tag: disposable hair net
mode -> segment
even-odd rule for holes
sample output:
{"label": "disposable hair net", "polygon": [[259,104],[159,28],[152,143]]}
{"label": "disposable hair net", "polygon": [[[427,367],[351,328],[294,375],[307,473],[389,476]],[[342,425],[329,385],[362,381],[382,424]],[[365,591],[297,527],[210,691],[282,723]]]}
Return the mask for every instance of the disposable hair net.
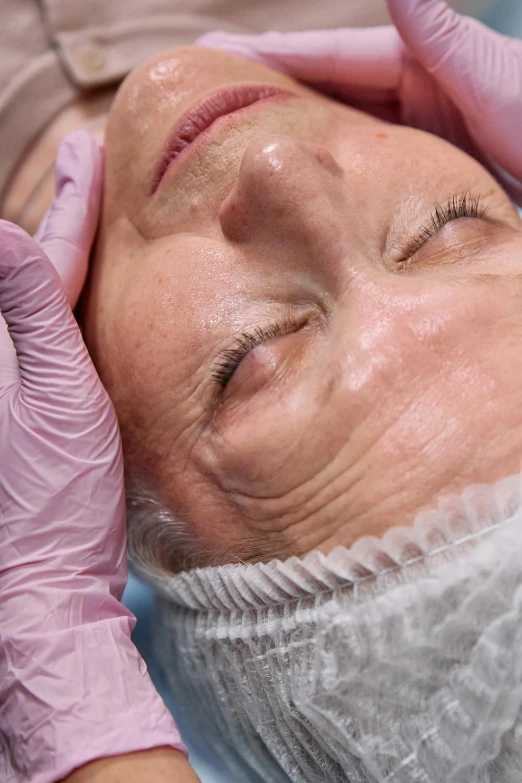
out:
{"label": "disposable hair net", "polygon": [[357,783],[521,783],[522,774],[522,484],[518,475],[491,487],[480,485],[467,488],[462,495],[443,498],[436,510],[420,514],[412,527],[392,528],[382,539],[363,538],[352,549],[338,548],[327,556],[314,552],[302,559],[199,569],[171,577],[149,571],[146,575],[160,593],[161,626],[157,647],[178,711],[182,733],[212,749],[232,780],[307,783],[347,781]]}

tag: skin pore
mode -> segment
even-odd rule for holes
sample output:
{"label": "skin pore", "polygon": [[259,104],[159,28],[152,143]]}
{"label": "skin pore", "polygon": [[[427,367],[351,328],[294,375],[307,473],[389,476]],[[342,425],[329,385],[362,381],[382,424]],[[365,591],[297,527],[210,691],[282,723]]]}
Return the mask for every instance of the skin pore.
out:
{"label": "skin pore", "polygon": [[[518,214],[498,185],[478,163],[438,138],[413,129],[387,124],[337,103],[265,67],[202,47],[172,49],[132,73],[119,91],[108,118],[106,142],[106,186],[101,227],[85,311],[86,340],[120,417],[128,478],[155,492],[193,542],[185,565],[264,560],[351,544],[363,534],[380,535],[392,525],[409,524],[421,509],[435,506],[437,496],[519,471],[522,440],[522,234]],[[165,176],[155,193],[150,189],[159,156],[177,118],[201,98],[226,84],[276,84],[295,92],[296,98],[266,105],[239,118]],[[156,564],[175,571],[177,557],[166,546],[151,555]],[[234,361],[245,350],[246,355],[226,383]]]}

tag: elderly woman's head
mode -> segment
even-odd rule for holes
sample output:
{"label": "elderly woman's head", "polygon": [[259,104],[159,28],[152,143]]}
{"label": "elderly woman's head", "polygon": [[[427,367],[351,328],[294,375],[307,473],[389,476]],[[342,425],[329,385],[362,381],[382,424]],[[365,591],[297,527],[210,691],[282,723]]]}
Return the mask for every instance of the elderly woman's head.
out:
{"label": "elderly woman's head", "polygon": [[[432,506],[440,494],[519,471],[522,446],[522,233],[518,214],[496,182],[476,161],[434,136],[378,120],[330,100],[265,67],[202,47],[171,50],[132,73],[120,90],[109,116],[106,145],[106,186],[102,221],[85,313],[86,339],[120,419],[129,484],[153,493],[174,518],[190,565],[283,557],[350,544],[365,533],[380,534],[393,524],[409,524],[419,510]],[[188,109],[217,91],[240,85],[256,86],[239,92],[242,103],[264,98],[221,120],[169,164],[163,152],[174,125]],[[164,567],[176,568],[171,549],[159,544],[154,555]]]}

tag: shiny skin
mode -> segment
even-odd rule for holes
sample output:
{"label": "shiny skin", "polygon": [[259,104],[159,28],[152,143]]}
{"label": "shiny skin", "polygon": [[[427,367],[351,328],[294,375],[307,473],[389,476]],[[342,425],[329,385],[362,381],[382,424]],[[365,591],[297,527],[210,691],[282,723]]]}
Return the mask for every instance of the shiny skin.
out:
{"label": "shiny skin", "polygon": [[[522,235],[518,214],[499,186],[477,162],[439,138],[414,129],[388,124],[342,105],[261,65],[202,47],[172,49],[135,71],[123,84],[108,117],[106,144],[106,185],[101,226],[85,310],[85,335],[97,368],[115,404],[121,425],[128,477],[152,488],[198,544],[194,564],[267,559],[348,545],[365,534],[380,535],[392,525],[410,524],[418,511],[436,505],[438,496],[478,481],[490,482],[520,469],[522,443]],[[250,115],[185,161],[150,197],[150,178],[173,123],[193,103],[221,85],[257,82],[282,85],[300,97]],[[462,218],[444,227],[411,258],[405,251],[438,204],[465,191],[481,196],[488,209],[486,219]],[[224,390],[212,378],[220,352],[233,346],[240,333],[270,324],[282,325],[284,334],[258,346],[246,357]],[[158,551],[156,560],[169,569],[177,566]]]}

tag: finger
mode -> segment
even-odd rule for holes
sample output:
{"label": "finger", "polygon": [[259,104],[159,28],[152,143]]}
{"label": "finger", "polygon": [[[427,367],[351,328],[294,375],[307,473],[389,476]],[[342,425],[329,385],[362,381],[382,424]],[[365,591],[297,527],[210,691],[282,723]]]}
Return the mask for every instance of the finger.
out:
{"label": "finger", "polygon": [[484,163],[484,158],[476,143],[470,135],[464,120],[463,116],[454,103],[444,90],[440,88],[437,82],[416,59],[409,57],[405,70],[401,87],[401,93],[405,96],[401,102],[401,112],[400,123],[426,131],[443,138]]}
{"label": "finger", "polygon": [[326,30],[283,33],[271,31],[258,35],[239,35],[216,32],[206,34],[195,41],[197,45],[223,50],[241,57],[259,62],[307,83],[324,82],[341,85],[351,85],[368,89],[388,90],[397,88],[400,78],[403,46],[396,30],[389,26],[371,28]]}
{"label": "finger", "polygon": [[55,267],[62,280],[69,305],[75,306],[85,281],[90,254],[98,222],[101,201],[103,170],[103,152],[98,142],[85,131],[77,131],[65,137],[60,146],[55,164],[56,198],[43,219],[34,238],[43,249]]}
{"label": "finger", "polygon": [[433,76],[439,85],[458,107],[464,117],[469,131],[485,152],[517,179],[522,179],[522,149],[518,129],[522,121],[522,43],[498,34],[475,20],[460,16],[441,0],[388,0],[390,13],[409,51]]}
{"label": "finger", "polygon": [[96,375],[70,308],[67,302],[59,277],[49,260],[38,245],[20,228],[5,221],[0,221],[0,311],[7,324],[10,337],[15,347],[22,384],[22,394],[27,401],[45,401],[46,406],[57,400],[84,399],[96,394]]}

